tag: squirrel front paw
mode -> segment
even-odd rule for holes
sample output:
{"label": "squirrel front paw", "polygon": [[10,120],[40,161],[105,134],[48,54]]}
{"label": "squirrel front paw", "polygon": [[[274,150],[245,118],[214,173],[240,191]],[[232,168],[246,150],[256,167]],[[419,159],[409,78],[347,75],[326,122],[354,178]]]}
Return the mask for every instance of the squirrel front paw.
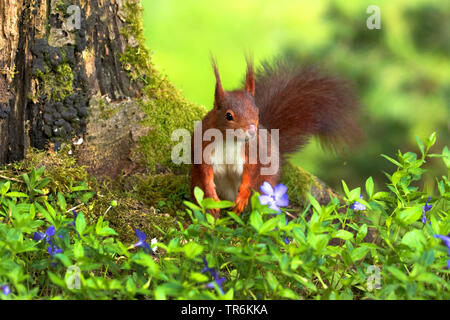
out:
{"label": "squirrel front paw", "polygon": [[239,215],[243,212],[246,207],[248,203],[248,196],[247,198],[241,197],[243,198],[238,197],[235,202],[235,207],[234,205],[233,212],[234,212],[238,215]]}

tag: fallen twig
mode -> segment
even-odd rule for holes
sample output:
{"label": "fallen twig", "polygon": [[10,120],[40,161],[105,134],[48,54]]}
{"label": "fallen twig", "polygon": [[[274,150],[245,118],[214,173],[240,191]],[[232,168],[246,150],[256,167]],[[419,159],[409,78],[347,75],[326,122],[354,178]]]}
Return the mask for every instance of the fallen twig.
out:
{"label": "fallen twig", "polygon": [[26,182],[13,178],[2,175],[0,175],[0,178],[12,181],[21,183],[25,183]]}

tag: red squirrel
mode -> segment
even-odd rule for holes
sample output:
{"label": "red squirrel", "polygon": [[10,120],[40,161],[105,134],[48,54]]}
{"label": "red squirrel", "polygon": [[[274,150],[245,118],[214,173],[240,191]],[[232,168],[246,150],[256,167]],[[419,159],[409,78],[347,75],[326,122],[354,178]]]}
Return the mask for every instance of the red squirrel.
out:
{"label": "red squirrel", "polygon": [[[312,135],[317,135],[325,145],[337,146],[339,142],[349,143],[355,141],[361,134],[355,119],[360,105],[346,83],[332,76],[327,75],[312,67],[303,67],[287,60],[277,60],[272,63],[263,63],[261,68],[255,72],[251,61],[247,60],[247,70],[243,88],[231,91],[224,91],[215,60],[211,59],[216,81],[213,109],[204,117],[201,123],[202,138],[207,129],[218,129],[224,136],[227,129],[241,129],[241,137],[223,143],[224,151],[239,148],[238,155],[233,163],[227,164],[216,160],[214,149],[210,150],[208,161],[193,164],[191,171],[191,194],[197,185],[204,191],[204,197],[216,200],[228,200],[236,202],[233,211],[238,214],[242,213],[248,203],[253,190],[258,190],[265,180],[274,187],[280,181],[280,166],[272,174],[262,174],[262,169],[269,167],[271,163],[264,164],[259,157],[253,162],[249,161],[249,142],[256,138],[258,148],[262,148],[266,151],[270,150],[269,158],[277,160],[300,149]],[[279,141],[271,142],[269,133],[267,143],[259,142],[262,129],[279,129]],[[204,152],[212,141],[203,138],[200,151]],[[212,210],[213,215],[218,218],[219,210]],[[277,143],[278,147],[271,149],[272,143]],[[192,156],[200,150],[193,148]]]}

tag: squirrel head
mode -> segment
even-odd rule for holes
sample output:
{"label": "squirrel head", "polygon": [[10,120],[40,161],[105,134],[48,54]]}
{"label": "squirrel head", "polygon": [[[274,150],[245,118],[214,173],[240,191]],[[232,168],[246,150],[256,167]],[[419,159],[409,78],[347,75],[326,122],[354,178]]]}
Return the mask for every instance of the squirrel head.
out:
{"label": "squirrel head", "polygon": [[228,91],[224,91],[221,82],[217,66],[214,60],[212,60],[213,68],[216,80],[214,107],[213,111],[215,114],[217,127],[224,130],[229,129],[237,130],[239,129],[243,130],[243,134],[236,133],[239,140],[241,138],[247,140],[256,138],[259,121],[259,110],[255,103],[254,97],[255,91],[255,85],[254,72],[252,63],[247,60],[247,70],[244,88],[239,90]]}

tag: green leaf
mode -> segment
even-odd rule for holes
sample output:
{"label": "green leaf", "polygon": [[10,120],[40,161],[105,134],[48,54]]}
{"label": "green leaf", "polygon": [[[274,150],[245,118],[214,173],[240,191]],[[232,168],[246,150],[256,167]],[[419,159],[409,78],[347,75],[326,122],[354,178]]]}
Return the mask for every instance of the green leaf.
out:
{"label": "green leaf", "polygon": [[71,260],[68,256],[63,253],[59,253],[55,254],[55,257],[61,261],[66,268],[72,265],[73,264]]}
{"label": "green leaf", "polygon": [[403,210],[398,213],[396,217],[397,219],[401,224],[408,225],[412,224],[420,218],[422,214],[422,208],[421,208],[417,206],[417,207],[408,208]]}
{"label": "green leaf", "polygon": [[56,212],[52,206],[46,201],[44,201],[44,203],[48,211],[48,212],[52,217],[54,220],[56,217]]}
{"label": "green leaf", "polygon": [[204,194],[203,190],[198,187],[195,187],[194,190],[194,196],[197,201],[198,204],[201,204],[203,200]]}
{"label": "green leaf", "polygon": [[213,216],[211,214],[207,213],[206,214],[206,219],[210,225],[214,225],[215,224],[215,220]]}
{"label": "green leaf", "polygon": [[426,239],[424,234],[422,230],[420,230],[416,229],[408,232],[404,235],[401,241],[401,243],[407,246],[414,251],[418,253],[422,252],[424,248],[426,243]]}
{"label": "green leaf", "polygon": [[373,199],[378,200],[387,200],[392,197],[391,196],[388,192],[381,191],[376,193],[375,193],[373,197]]}
{"label": "green leaf", "polygon": [[298,300],[299,298],[299,297],[295,292],[288,288],[284,288],[280,290],[279,289],[278,294],[279,296],[285,298],[294,300]]}
{"label": "green leaf", "polygon": [[349,191],[348,187],[345,182],[344,180],[341,180],[345,194],[347,198],[351,198],[349,196]]}
{"label": "green leaf", "polygon": [[374,178],[370,177],[366,180],[365,187],[366,185],[366,191],[369,197],[369,199],[373,197],[372,196],[374,191],[374,184],[373,179]]}
{"label": "green leaf", "polygon": [[275,291],[279,285],[279,283],[277,279],[273,274],[272,272],[268,271],[265,276],[265,279],[269,285],[272,291]]}
{"label": "green leaf", "polygon": [[66,201],[64,195],[59,192],[58,192],[57,196],[58,200],[58,204],[60,208],[64,211],[66,211],[67,206]]}
{"label": "green leaf", "polygon": [[200,244],[193,242],[188,242],[183,248],[184,254],[185,252],[186,257],[191,259],[194,258],[203,252],[203,246],[200,245]]}
{"label": "green leaf", "polygon": [[125,289],[126,287],[126,291],[132,294],[136,292],[136,285],[134,281],[133,282],[133,278],[129,277],[126,282]]}
{"label": "green leaf", "polygon": [[341,229],[342,230],[338,230],[334,235],[335,238],[339,238],[344,240],[348,240],[353,238],[353,234],[351,232]]}
{"label": "green leaf", "polygon": [[26,173],[21,176],[23,177],[25,184],[26,182],[27,187],[31,190],[31,186],[32,187],[30,183],[30,180],[28,174],[26,174]]}
{"label": "green leaf", "polygon": [[241,225],[245,225],[244,221],[237,215],[233,212],[229,211],[228,214],[231,218]]}
{"label": "green leaf", "polygon": [[54,219],[45,208],[42,207],[38,202],[34,202],[34,205],[43,216],[50,224],[54,225]]}
{"label": "green leaf", "polygon": [[147,272],[151,275],[156,276],[159,272],[159,265],[151,258],[149,254],[142,252],[138,252],[138,253],[134,255],[131,259],[133,261],[142,266],[147,267]]}
{"label": "green leaf", "polygon": [[155,298],[158,299],[166,299],[166,295],[173,296],[179,296],[185,288],[180,284],[175,282],[169,282],[163,284],[159,286],[155,289]]}
{"label": "green leaf", "polygon": [[393,159],[386,155],[382,154],[380,155],[397,166],[401,168],[403,168],[403,165],[401,164],[397,161]]}
{"label": "green leaf", "polygon": [[81,195],[79,199],[80,199],[80,201],[86,204],[88,203],[91,198],[95,195],[95,192],[86,192]]}
{"label": "green leaf", "polygon": [[74,186],[76,187],[72,187],[71,190],[73,192],[81,191],[85,191],[89,190],[89,188],[85,186]]}
{"label": "green leaf", "polygon": [[319,253],[325,248],[328,243],[329,239],[329,236],[325,234],[315,235],[314,233],[310,232],[309,234],[308,232],[307,240],[310,245],[315,249],[317,253]]}
{"label": "green leaf", "polygon": [[357,247],[359,248],[355,248],[350,254],[351,258],[353,262],[363,259],[367,253],[368,253],[369,249],[368,247]]}
{"label": "green leaf", "polygon": [[233,300],[234,296],[234,292],[233,288],[230,288],[225,294],[222,298],[225,300]]}
{"label": "green leaf", "polygon": [[350,191],[348,198],[350,202],[359,201],[360,199],[361,192],[361,188],[359,187],[356,188]]}
{"label": "green leaf", "polygon": [[190,279],[198,283],[205,282],[209,280],[208,276],[202,273],[196,272],[191,272],[190,275]]}
{"label": "green leaf", "polygon": [[234,206],[234,203],[230,201],[216,201],[210,198],[206,198],[208,199],[204,199],[201,203],[203,208],[204,207],[206,209],[218,209],[229,208]]}
{"label": "green leaf", "polygon": [[446,145],[443,149],[442,154],[444,163],[449,170],[450,168],[450,151],[448,147]]}
{"label": "green leaf", "polygon": [[76,219],[75,223],[76,231],[80,234],[78,235],[82,236],[84,231],[85,231],[86,227],[86,220],[85,220],[83,212],[79,212]]}
{"label": "green leaf", "polygon": [[97,221],[95,229],[96,233],[99,234],[101,230],[101,229],[103,226],[103,216],[100,216]]}
{"label": "green leaf", "polygon": [[321,214],[322,210],[321,206],[317,200],[309,193],[308,192],[308,197],[311,203],[311,204],[318,214]]}
{"label": "green leaf", "polygon": [[5,197],[6,196],[12,198],[18,198],[22,197],[24,198],[28,197],[28,195],[24,193],[20,192],[16,192],[14,191],[12,192],[6,193]]}
{"label": "green leaf", "polygon": [[11,183],[9,182],[11,181],[8,181],[6,182],[1,186],[0,191],[1,195],[3,196],[7,193],[10,188]]}
{"label": "green leaf", "polygon": [[394,172],[391,178],[392,183],[394,186],[397,185],[400,180],[403,176],[404,175],[403,172],[399,171],[395,171],[397,172]]}
{"label": "green leaf", "polygon": [[113,229],[107,226],[104,226],[99,232],[98,234],[105,237],[107,236],[118,235],[118,233]]}
{"label": "green leaf", "polygon": [[421,151],[422,156],[423,156],[425,152],[425,148],[423,143],[421,139],[416,135],[416,137],[415,135],[416,141],[420,151]]}
{"label": "green leaf", "polygon": [[83,257],[84,255],[84,249],[81,241],[77,241],[73,246],[73,252],[76,259],[79,259]]}
{"label": "green leaf", "polygon": [[262,227],[258,230],[259,235],[260,234],[263,234],[268,232],[274,230],[274,229],[278,224],[278,219],[276,218],[272,218],[263,223]]}
{"label": "green leaf", "polygon": [[259,212],[255,211],[253,211],[250,216],[249,220],[250,222],[250,224],[258,233],[261,228],[263,224],[263,221],[261,216]]}
{"label": "green leaf", "polygon": [[368,228],[366,224],[363,224],[359,229],[356,236],[356,242],[358,243],[362,241],[367,234],[368,230]]}
{"label": "green leaf", "polygon": [[436,140],[436,132],[433,132],[427,140],[427,149],[429,149],[435,144]]}
{"label": "green leaf", "polygon": [[438,276],[434,274],[430,273],[421,273],[414,279],[417,281],[423,282],[431,284],[438,284],[442,282],[442,279]]}
{"label": "green leaf", "polygon": [[408,276],[403,272],[396,268],[392,266],[387,266],[386,268],[393,276],[399,280],[404,282],[408,282],[409,280]]}
{"label": "green leaf", "polygon": [[47,273],[49,278],[53,283],[62,288],[66,288],[66,283],[63,279],[59,277],[55,274],[49,271]]}
{"label": "green leaf", "polygon": [[188,201],[183,201],[184,204],[189,208],[194,211],[201,211],[201,208],[193,203]]}

